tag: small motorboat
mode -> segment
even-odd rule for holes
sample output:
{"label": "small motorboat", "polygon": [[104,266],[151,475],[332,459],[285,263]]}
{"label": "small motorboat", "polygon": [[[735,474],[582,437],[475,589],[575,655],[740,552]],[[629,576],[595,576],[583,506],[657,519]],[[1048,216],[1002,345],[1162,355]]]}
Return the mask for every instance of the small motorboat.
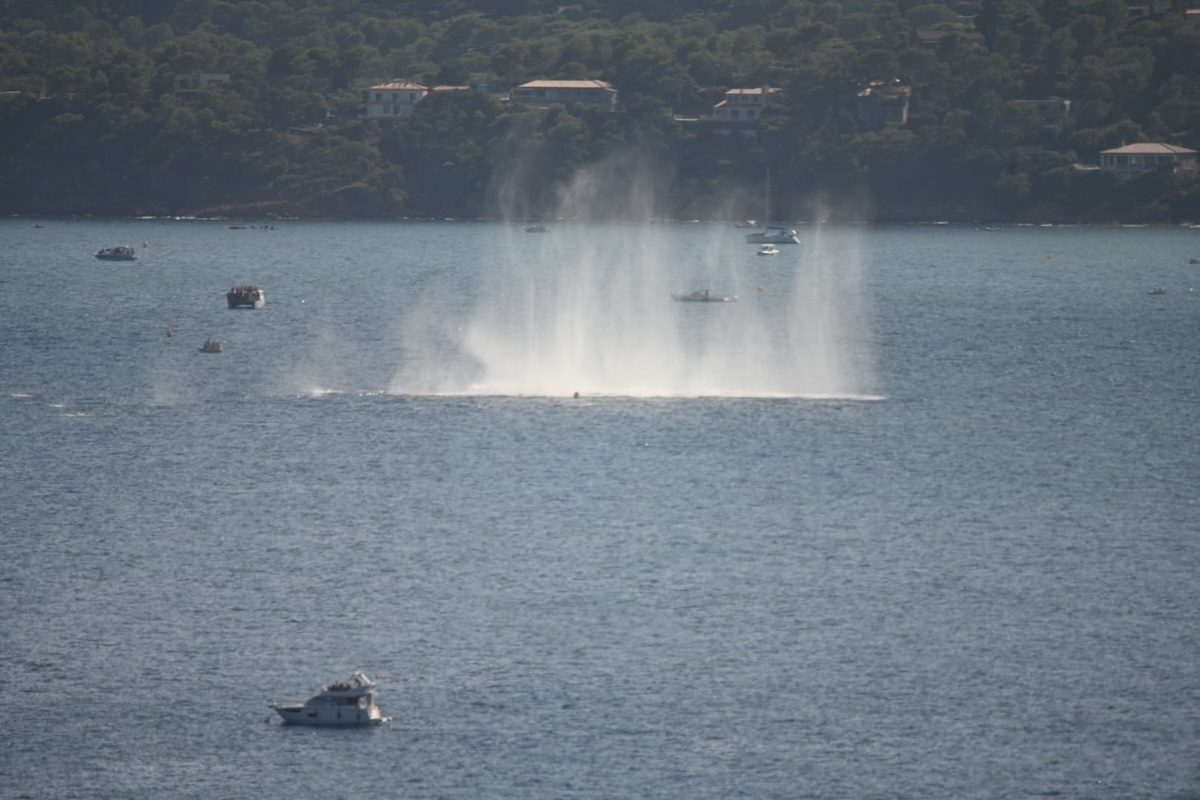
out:
{"label": "small motorboat", "polygon": [[200,352],[205,353],[221,353],[223,349],[222,343],[219,341],[208,337],[200,348]]}
{"label": "small motorboat", "polygon": [[707,290],[699,290],[684,294],[672,294],[673,299],[680,302],[736,302],[737,296],[731,296],[713,295]]}
{"label": "small motorboat", "polygon": [[549,231],[546,226],[542,224],[538,224],[529,224],[524,226],[524,232],[529,233],[545,233]]}
{"label": "small motorboat", "polygon": [[121,245],[102,249],[95,253],[95,258],[102,260],[113,261],[131,261],[136,260],[137,256],[133,248],[125,245]]}
{"label": "small motorboat", "polygon": [[776,256],[780,254],[779,248],[773,244],[764,244],[759,247],[756,254],[759,256]]}
{"label": "small motorboat", "polygon": [[245,284],[232,287],[226,294],[229,309],[242,308],[259,309],[265,307],[265,291],[254,285]]}
{"label": "small motorboat", "polygon": [[375,702],[377,682],[360,671],[355,671],[348,680],[333,682],[320,689],[317,694],[302,703],[273,703],[269,706],[278,713],[285,724],[340,727],[366,727],[388,722],[392,718],[382,714]]}

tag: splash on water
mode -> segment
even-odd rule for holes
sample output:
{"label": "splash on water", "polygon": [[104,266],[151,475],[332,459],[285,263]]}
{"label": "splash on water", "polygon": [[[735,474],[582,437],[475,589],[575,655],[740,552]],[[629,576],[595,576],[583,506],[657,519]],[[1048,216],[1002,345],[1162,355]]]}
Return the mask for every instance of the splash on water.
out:
{"label": "splash on water", "polygon": [[[800,245],[781,246],[781,256],[757,257],[741,231],[729,225],[677,225],[613,220],[613,209],[623,209],[635,218],[650,219],[654,196],[652,188],[635,180],[618,192],[607,177],[611,172],[581,173],[563,199],[561,217],[605,222],[551,222],[546,233],[526,233],[518,223],[501,226],[481,269],[473,303],[460,319],[432,313],[412,317],[404,322],[405,362],[390,384],[392,393],[437,395],[844,398],[871,399],[872,368],[862,297],[862,263],[854,231],[804,228]],[[671,296],[697,290],[738,297],[735,303],[678,302]]]}

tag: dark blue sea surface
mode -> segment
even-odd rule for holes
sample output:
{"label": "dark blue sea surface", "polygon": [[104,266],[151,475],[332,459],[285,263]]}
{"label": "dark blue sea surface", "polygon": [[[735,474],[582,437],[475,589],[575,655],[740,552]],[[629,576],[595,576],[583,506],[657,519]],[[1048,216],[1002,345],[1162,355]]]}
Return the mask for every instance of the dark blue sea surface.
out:
{"label": "dark blue sea surface", "polygon": [[[556,226],[537,236],[498,223],[279,223],[267,231],[213,221],[0,220],[0,796],[16,798],[829,798],[1200,798],[1200,293],[1200,230],[1181,228],[803,228],[803,245],[764,259],[729,225]],[[378,676],[388,725],[366,731],[280,727],[266,704],[298,698],[357,668]],[[264,286],[269,303],[260,311],[225,309],[224,290],[243,281]],[[669,292],[706,288],[739,295],[731,304],[676,304]],[[100,263],[91,254],[119,242],[138,248],[136,263]],[[222,354],[198,352],[207,336],[224,341]]]}

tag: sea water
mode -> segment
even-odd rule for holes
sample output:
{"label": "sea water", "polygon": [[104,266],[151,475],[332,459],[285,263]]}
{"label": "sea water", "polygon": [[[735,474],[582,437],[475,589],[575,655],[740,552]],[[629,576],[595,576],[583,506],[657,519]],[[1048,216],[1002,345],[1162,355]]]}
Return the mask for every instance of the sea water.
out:
{"label": "sea water", "polygon": [[[220,221],[3,220],[0,231],[0,796],[38,798],[184,797],[643,798],[1200,797],[1200,565],[1197,424],[1200,399],[1200,230],[1158,228],[809,227],[778,257],[757,257],[737,229],[723,225],[552,225],[545,235],[484,223],[276,223],[273,229],[231,229]],[[266,704],[303,696],[358,667],[379,677],[388,726],[368,731],[279,727]],[[269,301],[260,311],[226,310],[223,291],[242,281],[262,285]],[[706,288],[739,297],[729,304],[676,304],[670,294]],[[136,263],[100,263],[91,253],[121,242],[138,248]],[[198,352],[208,336],[224,341],[221,355]]]}

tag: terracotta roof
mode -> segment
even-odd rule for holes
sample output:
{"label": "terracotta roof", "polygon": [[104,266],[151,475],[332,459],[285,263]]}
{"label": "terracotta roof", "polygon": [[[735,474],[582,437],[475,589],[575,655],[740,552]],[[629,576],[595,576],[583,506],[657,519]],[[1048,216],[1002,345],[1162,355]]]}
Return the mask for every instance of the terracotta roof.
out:
{"label": "terracotta roof", "polygon": [[1198,151],[1173,145],[1160,143],[1136,143],[1118,148],[1108,149],[1100,152],[1107,154],[1137,154],[1146,155],[1155,154],[1159,155],[1164,154],[1186,155],[1195,153]]}
{"label": "terracotta roof", "polygon": [[781,89],[773,87],[758,87],[754,88],[738,88],[730,89],[725,92],[726,95],[759,95],[764,94],[764,88],[766,93],[782,93]]}
{"label": "terracotta roof", "polygon": [[368,90],[375,91],[400,90],[418,90],[425,91],[428,87],[401,79],[395,79],[386,83],[370,86]]}
{"label": "terracotta roof", "polygon": [[522,84],[517,88],[541,88],[548,89],[552,88],[567,89],[596,89],[615,90],[610,83],[598,80],[534,80]]}

